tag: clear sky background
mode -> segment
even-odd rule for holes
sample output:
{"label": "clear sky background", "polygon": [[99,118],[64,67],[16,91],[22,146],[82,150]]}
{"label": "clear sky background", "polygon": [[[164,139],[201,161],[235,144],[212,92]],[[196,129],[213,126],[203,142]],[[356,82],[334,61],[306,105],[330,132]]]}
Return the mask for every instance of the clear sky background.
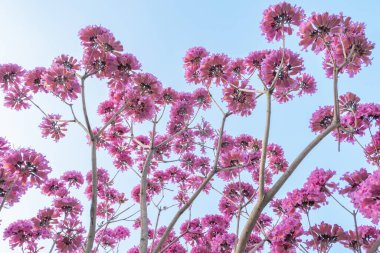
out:
{"label": "clear sky background", "polygon": [[[16,63],[28,69],[38,66],[49,66],[53,58],[63,53],[68,54],[80,59],[82,54],[81,47],[77,34],[80,29],[88,25],[101,25],[109,28],[122,43],[125,51],[135,54],[142,64],[144,71],[154,73],[165,86],[171,86],[179,90],[192,90],[196,86],[186,84],[183,77],[182,58],[188,48],[195,46],[204,46],[211,52],[223,52],[233,58],[247,56],[251,51],[269,48],[278,48],[280,44],[267,42],[260,34],[259,26],[264,8],[279,1],[201,1],[165,1],[41,1],[10,1],[0,0],[0,63]],[[38,126],[43,116],[36,110],[16,112],[0,107],[1,122],[0,127],[0,136],[4,136],[16,146],[31,147],[46,155],[54,170],[52,174],[59,177],[64,170],[74,170],[87,171],[89,167],[89,148],[80,129],[75,126],[71,127],[67,137],[57,144],[50,140],[42,139]],[[292,102],[282,105],[274,104],[270,142],[281,143],[290,162],[314,136],[308,127],[311,114],[321,105],[332,104],[332,82],[324,76],[321,66],[321,56],[316,56],[310,52],[302,52],[305,61],[306,71],[316,78],[318,85],[318,92],[312,97],[295,98]],[[316,167],[335,169],[340,177],[345,171],[368,167],[359,147],[344,143],[339,154],[337,150],[337,143],[330,137],[321,143],[301,165],[284,187],[288,190],[301,187],[310,171]],[[313,11],[337,13],[342,12],[355,20],[367,23],[367,37],[374,42],[380,44],[379,21],[380,2],[375,0],[369,1],[345,0],[347,1],[304,1],[300,4],[308,15]],[[363,102],[380,102],[380,88],[378,75],[380,70],[379,50],[377,46],[373,52],[374,63],[351,80],[345,76],[340,79],[340,94],[350,91],[360,96]],[[41,197],[38,191],[32,191],[13,207],[1,213],[1,223],[0,233],[6,225],[15,220],[33,217],[39,208],[49,204],[49,200]],[[264,101],[260,101],[253,116],[236,122],[237,117],[227,123],[227,131],[232,134],[248,133],[258,138],[262,137],[264,121]],[[353,229],[353,220],[339,208],[340,215],[336,215],[337,206],[333,203],[331,208],[324,208],[316,215],[311,216],[314,223],[323,220],[340,224],[346,229]],[[91,118],[94,122],[99,122],[95,115],[97,103],[105,99],[105,85],[99,82],[91,81],[89,88]],[[57,112],[67,115],[67,109],[51,98],[38,97],[38,102],[50,113]],[[205,210],[217,210],[217,202],[203,196],[194,207],[196,214],[203,215]],[[136,178],[131,175],[118,183],[130,197],[128,189],[136,185]],[[99,165],[108,168],[113,164],[105,155],[101,155]],[[301,52],[294,36],[287,44],[296,52]],[[10,252],[6,243],[0,240],[0,252]],[[215,113],[209,119],[215,123],[220,122],[220,116]],[[135,244],[135,239],[131,239],[130,245]],[[87,216],[88,202],[86,207],[85,212]],[[294,3],[300,1],[288,1]]]}

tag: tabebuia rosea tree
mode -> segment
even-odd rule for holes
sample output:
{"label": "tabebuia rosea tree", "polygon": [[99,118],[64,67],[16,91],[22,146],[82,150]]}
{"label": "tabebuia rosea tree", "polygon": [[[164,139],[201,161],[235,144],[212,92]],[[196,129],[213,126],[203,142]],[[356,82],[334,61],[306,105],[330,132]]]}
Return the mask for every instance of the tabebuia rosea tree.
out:
{"label": "tabebuia rosea tree", "polygon": [[[15,148],[4,138],[0,138],[0,210],[13,207],[29,189],[35,188],[51,199],[51,204],[30,215],[30,219],[12,221],[8,227],[1,227],[3,238],[9,242],[9,249],[1,252],[118,252],[122,246],[127,253],[189,252],[193,253],[314,252],[334,251],[334,247],[344,247],[346,252],[377,252],[380,244],[380,115],[380,104],[364,102],[356,95],[350,92],[338,94],[339,76],[346,75],[353,78],[364,67],[371,64],[374,44],[366,38],[364,24],[353,20],[343,14],[317,13],[306,14],[302,8],[283,2],[266,8],[260,25],[261,31],[269,42],[278,43],[278,49],[263,49],[249,53],[246,57],[233,59],[222,53],[209,52],[203,47],[190,47],[183,59],[185,81],[193,85],[193,92],[185,92],[166,87],[153,74],[144,72],[137,58],[132,54],[123,51],[123,46],[108,29],[101,26],[88,26],[78,32],[84,55],[79,59],[63,54],[55,58],[50,66],[26,70],[15,64],[0,64],[0,85],[6,107],[17,110],[35,109],[41,112],[42,120],[40,126],[43,137],[58,141],[66,136],[69,124],[82,129],[90,147],[91,168],[67,171],[58,178],[50,177],[51,168],[46,156],[31,148]],[[295,51],[309,50],[323,56],[321,67],[331,88],[331,103],[316,108],[310,119],[310,130],[316,134],[314,139],[305,142],[304,147],[295,158],[288,159],[280,143],[269,143],[272,103],[286,103],[296,97],[314,94],[318,87],[315,79],[306,71],[301,55]],[[338,143],[347,142],[360,146],[369,166],[349,172],[318,168],[311,170],[301,187],[290,189],[283,199],[275,196],[309,153],[325,138],[334,138]],[[225,129],[226,124],[235,124],[242,117],[250,117],[261,99],[265,106],[264,133],[231,136]],[[90,121],[86,90],[97,78],[108,87],[108,99],[99,102],[97,113],[103,124],[97,125]],[[342,215],[346,215],[351,228],[345,230],[340,224],[312,223],[309,218],[318,214],[318,208],[336,201]],[[37,98],[44,94],[56,97],[71,114],[68,118],[42,107]],[[209,213],[207,209],[204,216],[194,217],[191,212],[194,202],[207,202],[210,198],[219,200],[218,213]],[[111,157],[115,168],[105,168],[96,156],[102,149]],[[129,174],[126,184],[133,185],[131,192],[113,184],[121,174]],[[220,115],[220,126],[215,126],[207,120],[210,113]],[[288,36],[298,38],[299,45],[288,48]],[[350,205],[342,204],[342,198],[350,199]],[[90,205],[89,213],[83,211],[84,205]],[[139,240],[129,239],[134,233]],[[358,223],[358,216],[367,223]]]}

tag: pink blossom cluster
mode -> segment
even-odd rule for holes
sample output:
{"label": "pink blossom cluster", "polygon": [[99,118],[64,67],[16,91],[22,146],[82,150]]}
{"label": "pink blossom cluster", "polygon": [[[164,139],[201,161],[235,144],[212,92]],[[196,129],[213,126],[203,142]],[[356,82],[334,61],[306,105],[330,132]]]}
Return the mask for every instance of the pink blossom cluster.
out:
{"label": "pink blossom cluster", "polygon": [[[111,157],[116,173],[110,169],[95,166],[93,157],[93,170],[84,175],[81,171],[66,171],[60,178],[48,178],[51,169],[45,157],[31,148],[12,149],[5,139],[0,139],[0,206],[12,207],[30,187],[39,188],[44,196],[51,199],[51,206],[40,209],[34,217],[13,222],[4,231],[4,239],[8,240],[12,250],[19,248],[28,253],[42,252],[44,239],[53,241],[52,249],[67,253],[82,252],[91,238],[85,236],[86,229],[83,223],[83,204],[76,195],[81,192],[91,201],[97,196],[94,215],[97,219],[92,252],[116,252],[123,241],[147,227],[148,252],[153,252],[160,243],[160,252],[179,253],[230,253],[234,251],[239,239],[239,227],[248,216],[255,203],[269,203],[273,210],[266,209],[259,215],[245,246],[245,252],[267,251],[279,253],[313,250],[326,253],[337,243],[355,252],[370,248],[380,235],[380,231],[374,226],[360,224],[345,230],[337,224],[310,224],[309,216],[330,202],[335,201],[353,216],[360,215],[372,223],[378,224],[380,215],[380,172],[363,169],[349,173],[315,168],[302,186],[287,192],[282,199],[266,199],[279,178],[291,174],[291,166],[281,145],[256,138],[248,134],[231,135],[224,127],[225,121],[230,115],[245,117],[251,115],[260,97],[266,95],[280,103],[285,103],[297,96],[316,94],[317,86],[314,77],[304,72],[305,66],[300,54],[285,47],[286,38],[297,28],[301,46],[316,53],[324,52],[323,66],[327,75],[337,81],[339,74],[346,72],[351,78],[360,71],[362,66],[370,64],[374,44],[366,38],[364,24],[354,22],[342,15],[312,13],[308,18],[300,7],[283,2],[266,8],[259,28],[268,41],[282,41],[283,46],[278,49],[253,51],[243,58],[232,59],[225,54],[208,52],[204,47],[191,47],[183,58],[186,82],[203,85],[189,92],[182,92],[166,86],[154,75],[143,71],[140,62],[133,54],[125,52],[122,45],[109,30],[101,26],[88,26],[78,31],[84,54],[80,60],[65,54],[56,57],[48,68],[40,67],[28,71],[15,64],[0,64],[0,87],[4,93],[5,107],[18,110],[35,107],[44,114],[40,126],[42,136],[58,141],[66,136],[69,124],[77,124],[84,130],[93,153],[103,151]],[[380,168],[380,104],[362,103],[357,95],[349,92],[337,97],[334,105],[322,106],[313,113],[309,126],[314,133],[323,134],[333,123],[338,125],[331,133],[338,142],[355,143],[368,132],[367,145],[361,145],[368,163]],[[194,217],[182,218],[175,229],[160,221],[151,222],[152,216],[144,220],[141,209],[133,213],[133,208],[146,202],[149,210],[157,207],[158,217],[171,208],[191,210],[194,194],[212,194],[217,194],[217,213]],[[85,82],[94,79],[106,80],[108,90],[107,98],[98,104],[97,111],[101,124],[91,128],[85,106]],[[36,93],[53,95],[69,107],[73,119],[67,119],[58,113],[47,113],[33,100]],[[136,174],[142,181],[132,185],[130,193],[118,188],[115,182],[122,173]],[[215,105],[223,113],[223,122],[221,128],[215,128],[205,113]],[[73,104],[81,95],[85,122],[76,116]],[[352,212],[338,201],[339,195],[348,197],[356,210]],[[139,248],[128,241],[128,253],[139,253]],[[221,106],[212,92],[214,88],[221,91]],[[342,185],[332,180],[336,174],[343,174],[341,178]],[[144,124],[154,127],[148,131]]]}
{"label": "pink blossom cluster", "polygon": [[21,196],[25,194],[27,190],[33,187],[40,188],[42,183],[48,179],[48,176],[52,169],[50,167],[48,162],[43,155],[30,148],[13,149],[5,138],[0,137],[0,195],[1,205],[0,210],[5,206],[9,207],[20,201]]}

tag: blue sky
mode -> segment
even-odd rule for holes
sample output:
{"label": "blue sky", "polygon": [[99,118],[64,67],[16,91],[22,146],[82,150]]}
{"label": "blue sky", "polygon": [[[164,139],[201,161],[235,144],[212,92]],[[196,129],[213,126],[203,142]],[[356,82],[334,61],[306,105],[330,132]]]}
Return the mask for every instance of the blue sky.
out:
{"label": "blue sky", "polygon": [[[64,52],[81,59],[81,48],[77,34],[80,29],[88,25],[101,25],[109,28],[122,43],[125,51],[135,54],[142,64],[144,71],[154,73],[165,86],[171,86],[181,90],[193,90],[195,85],[187,85],[183,77],[182,59],[187,49],[194,46],[203,46],[212,52],[223,52],[232,57],[245,57],[250,51],[280,47],[277,43],[267,43],[264,37],[260,36],[259,26],[263,10],[269,5],[279,1],[173,1],[41,1],[10,1],[0,0],[0,22],[1,26],[0,45],[0,63],[16,63],[28,69],[38,66],[49,66],[53,58]],[[37,110],[31,110],[18,113],[1,107],[0,112],[4,123],[0,125],[0,135],[5,136],[16,146],[31,146],[47,156],[54,169],[53,175],[60,175],[64,170],[73,169],[85,171],[89,168],[89,150],[80,129],[71,126],[68,136],[62,142],[55,144],[49,140],[41,139],[38,126],[42,117]],[[319,105],[332,104],[332,82],[325,77],[321,68],[321,57],[308,52],[302,52],[307,72],[315,76],[318,84],[318,92],[314,96],[298,98],[285,105],[274,104],[270,141],[283,145],[287,157],[290,161],[314,136],[307,127],[312,113]],[[330,137],[321,144],[303,163],[285,186],[289,189],[300,187],[311,170],[317,166],[337,170],[340,176],[344,171],[368,167],[358,146],[343,143],[340,154],[337,150],[337,145]],[[345,1],[304,1],[301,5],[309,15],[312,11],[321,12],[342,13],[367,24],[367,37],[379,45],[380,39],[378,20],[380,1],[368,1],[347,0]],[[380,88],[377,74],[380,68],[379,49],[373,51],[374,63],[351,80],[345,76],[340,79],[340,94],[350,91],[359,95],[363,102],[380,102]],[[264,122],[264,101],[260,101],[253,116],[242,120],[236,125],[236,118],[227,124],[227,131],[233,134],[248,133],[261,139]],[[33,215],[41,206],[35,203],[49,204],[34,191],[12,209],[1,214],[2,226],[18,218],[27,218]],[[105,98],[104,84],[93,81],[89,89],[91,111],[95,112],[97,103]],[[345,213],[332,219],[330,213],[332,209],[324,209],[318,217],[313,217],[314,221],[323,220],[340,222],[347,228],[353,224]],[[40,104],[50,112],[58,112],[65,113],[66,109],[50,98],[39,97]],[[300,52],[295,36],[288,41],[290,48]],[[103,155],[100,162],[101,167],[111,166],[112,162]],[[136,184],[128,181],[121,184],[130,187]],[[212,116],[210,121],[219,122],[219,117]],[[98,122],[93,112],[91,119]],[[211,200],[209,208],[215,209]],[[0,249],[5,244],[0,241]],[[294,3],[299,1],[288,1]]]}

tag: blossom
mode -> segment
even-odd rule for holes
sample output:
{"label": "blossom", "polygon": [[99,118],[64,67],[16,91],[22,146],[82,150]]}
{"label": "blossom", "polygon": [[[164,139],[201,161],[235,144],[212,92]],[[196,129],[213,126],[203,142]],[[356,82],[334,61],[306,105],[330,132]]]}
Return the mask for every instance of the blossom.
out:
{"label": "blossom", "polygon": [[245,59],[245,65],[246,63],[248,73],[251,74],[255,71],[257,70],[260,71],[261,69],[262,63],[265,58],[271,51],[272,50],[263,50],[259,51],[255,51],[250,53]]}
{"label": "blossom", "polygon": [[17,110],[27,109],[30,108],[29,99],[30,101],[32,97],[29,93],[29,88],[25,86],[23,87],[14,86],[14,87],[9,88],[5,93],[4,101],[4,105],[9,108]]}
{"label": "blossom", "polygon": [[200,76],[202,81],[206,86],[210,86],[211,82],[215,82],[218,86],[221,83],[226,83],[227,81],[227,75],[226,77],[227,72],[228,64],[230,60],[227,55],[223,54],[214,54],[202,59],[200,67]]}
{"label": "blossom", "polygon": [[317,90],[316,86],[316,82],[314,78],[310,75],[306,74],[302,74],[301,76],[296,77],[296,82],[299,90],[298,93],[299,96],[306,94],[310,94],[308,95],[314,94]]}
{"label": "blossom", "polygon": [[70,216],[73,218],[82,213],[82,206],[79,201],[79,200],[73,197],[62,197],[64,198],[55,199],[54,202],[54,207],[60,212]]}
{"label": "blossom", "polygon": [[106,77],[112,77],[114,72],[117,70],[117,63],[115,57],[110,55],[111,54],[105,54],[98,51],[88,50],[90,51],[85,51],[85,54],[83,55],[82,64],[84,65],[86,73],[89,75],[94,75],[100,79],[102,79]]}
{"label": "blossom", "polygon": [[371,219],[373,223],[377,224],[379,222],[380,216],[380,170],[377,170],[372,173],[358,188],[357,192],[352,193],[352,201],[354,205],[364,217]]}
{"label": "blossom", "polygon": [[308,48],[311,44],[313,51],[317,53],[321,51],[325,48],[325,44],[329,42],[331,37],[336,34],[342,31],[340,24],[340,17],[337,15],[333,15],[326,12],[322,14],[312,13],[311,17],[305,22],[301,24],[299,32],[300,40],[299,45],[303,46],[304,49]]}
{"label": "blossom", "polygon": [[247,85],[247,82],[241,82],[240,84],[233,82],[234,83],[223,88],[223,100],[227,102],[229,111],[238,114],[242,116],[249,116],[252,112],[256,105],[255,92],[249,91],[251,87]]}
{"label": "blossom", "polygon": [[245,59],[239,58],[235,59],[230,61],[226,70],[227,75],[232,79],[241,79],[242,75],[246,74],[246,70],[247,66],[245,63]]}
{"label": "blossom", "polygon": [[184,234],[184,238],[186,242],[190,243],[190,245],[193,245],[201,239],[203,235],[203,227],[201,223],[200,219],[196,218],[191,220],[186,221],[180,226],[180,230],[181,234]]}
{"label": "blossom", "polygon": [[319,109],[312,114],[312,117],[310,121],[310,127],[313,132],[320,133],[322,132],[332,124],[333,118],[333,106],[325,106],[323,107],[319,107]]}
{"label": "blossom", "polygon": [[137,73],[133,78],[134,89],[136,89],[137,93],[136,95],[145,96],[143,95],[148,95],[152,97],[153,98],[158,98],[161,94],[162,90],[162,86],[160,81],[153,75],[149,73]]}
{"label": "blossom", "polygon": [[367,159],[368,162],[374,165],[380,165],[380,130],[373,135],[371,142],[367,145],[365,147],[365,152]]}
{"label": "blossom", "polygon": [[73,186],[77,188],[79,188],[82,184],[83,186],[84,180],[82,174],[78,171],[67,171],[61,176],[61,180],[65,181],[68,185],[69,187]]}
{"label": "blossom", "polygon": [[277,253],[288,252],[295,252],[294,249],[301,241],[301,237],[304,233],[300,219],[299,215],[295,214],[295,215],[288,217],[284,218],[278,225],[274,227],[269,236],[271,243],[271,252]]}
{"label": "blossom", "polygon": [[[355,251],[359,251],[359,247],[361,247],[361,246],[365,249],[369,249],[380,235],[380,230],[375,227],[371,226],[358,226],[357,231],[354,231],[350,230],[346,232],[341,242],[345,247],[351,249]],[[358,242],[358,238],[359,236],[359,240]]]}
{"label": "blossom", "polygon": [[68,190],[65,187],[64,182],[61,181],[57,179],[53,178],[46,181],[42,187],[42,193],[47,195],[48,196],[57,196],[62,197],[68,194]]}
{"label": "blossom", "polygon": [[353,93],[349,92],[339,96],[339,100],[340,110],[341,113],[346,112],[356,112],[358,108],[358,106],[360,99],[358,96]]}
{"label": "blossom", "polygon": [[65,136],[64,132],[66,132],[68,123],[64,121],[60,121],[61,119],[61,115],[55,114],[49,114],[43,118],[43,120],[39,126],[40,127],[42,132],[42,136],[45,138],[49,136],[54,139],[54,141],[58,142],[57,141]]}
{"label": "blossom", "polygon": [[304,185],[304,187],[308,188],[309,189],[314,189],[321,192],[331,192],[337,188],[337,184],[333,182],[330,182],[330,179],[337,173],[334,171],[330,170],[326,170],[318,168],[316,168],[311,172]]}
{"label": "blossom", "polygon": [[107,53],[108,52],[112,52],[116,51],[119,52],[123,51],[123,47],[120,42],[116,40],[112,33],[108,32],[107,32],[97,35],[95,41],[99,48],[103,51]]}
{"label": "blossom", "polygon": [[54,59],[52,65],[62,66],[63,67],[70,71],[73,70],[80,70],[80,65],[76,59],[74,57],[67,55],[62,54]]}
{"label": "blossom", "polygon": [[234,246],[235,240],[236,235],[234,234],[224,233],[226,234],[218,235],[211,241],[211,243],[213,252],[228,253],[232,252]]}
{"label": "blossom", "polygon": [[73,253],[78,252],[79,249],[83,246],[84,240],[83,234],[85,230],[84,229],[81,225],[81,224],[78,220],[70,218],[66,218],[59,226],[62,231],[57,237],[56,242],[56,246],[59,251],[59,252],[66,253]]}
{"label": "blossom", "polygon": [[266,37],[268,41],[272,41],[274,39],[278,41],[283,37],[285,33],[291,35],[293,30],[290,25],[299,26],[305,15],[303,10],[299,7],[295,6],[285,2],[284,2],[271,6],[264,11],[263,18],[261,22],[260,27],[262,32]]}
{"label": "blossom", "polygon": [[340,189],[339,193],[341,194],[345,194],[348,193],[349,195],[353,194],[364,181],[368,178],[369,174],[365,168],[361,168],[360,170],[352,172],[353,173],[346,172],[341,179],[342,180],[348,183],[349,184],[345,187]]}
{"label": "blossom", "polygon": [[193,97],[195,102],[195,106],[196,106],[205,110],[211,107],[212,99],[211,101],[211,96],[207,90],[203,88],[197,88],[193,93]]}
{"label": "blossom", "polygon": [[25,72],[25,70],[21,67],[16,64],[4,64],[0,65],[0,87],[6,92],[9,88],[17,86],[21,84],[23,76],[24,76]]}
{"label": "blossom", "polygon": [[35,93],[40,92],[47,92],[43,84],[43,76],[45,75],[46,69],[47,68],[41,67],[37,67],[34,69],[26,72],[26,73],[24,77],[25,85],[26,86],[32,91]]}
{"label": "blossom", "polygon": [[189,49],[188,49],[184,57],[183,56],[184,67],[186,68],[189,66],[199,66],[202,59],[208,56],[209,54],[205,48],[201,47],[194,47]]}
{"label": "blossom", "polygon": [[345,234],[343,230],[340,226],[336,224],[332,225],[323,222],[318,225],[315,225],[310,228],[309,233],[313,238],[305,243],[311,248],[315,249],[320,252],[325,252],[332,247],[332,244],[336,243],[343,239],[345,236]]}
{"label": "blossom", "polygon": [[62,99],[66,100],[68,99],[72,100],[77,98],[81,90],[79,83],[75,75],[72,71],[68,71],[65,67],[61,66],[54,66],[47,70],[43,77],[44,81],[44,85],[46,89]]}
{"label": "blossom", "polygon": [[31,149],[21,148],[21,149],[12,151],[6,154],[2,161],[3,167],[13,173],[17,174],[24,183],[30,183],[33,185],[38,186],[42,184],[46,180],[48,175],[52,170],[49,166],[48,162],[43,155],[39,154],[35,150]]}
{"label": "blossom", "polygon": [[111,32],[109,30],[101,26],[86,26],[88,27],[82,28],[79,32],[79,37],[83,46],[88,47],[93,47],[97,45],[97,40],[96,42],[97,37],[101,35],[102,34]]}
{"label": "blossom", "polygon": [[[283,50],[274,50],[266,56],[262,63],[261,71],[260,74],[262,78],[266,85],[271,86],[277,75],[277,79],[275,83],[276,87],[284,88],[288,88],[293,86],[295,82],[295,76],[304,70],[303,61],[300,57],[299,54],[295,53],[288,49]],[[281,62],[283,63],[281,66]]]}
{"label": "blossom", "polygon": [[49,230],[53,227],[52,226],[58,223],[58,219],[59,215],[54,208],[45,208],[40,210],[39,209],[37,216],[31,219],[31,220],[36,228]]}
{"label": "blossom", "polygon": [[33,227],[33,223],[29,220],[18,220],[18,221],[11,223],[4,231],[4,239],[9,239],[9,243],[11,247],[12,251],[15,247],[25,247],[25,243],[27,245],[31,245],[35,244],[34,240],[37,238],[37,234],[34,231]]}
{"label": "blossom", "polygon": [[141,96],[135,92],[130,92],[126,95],[128,96],[126,100],[126,109],[127,107],[126,113],[127,115],[132,117],[136,122],[142,122],[149,119],[152,119],[154,114],[156,110],[155,109],[154,101],[150,98],[146,96]]}

